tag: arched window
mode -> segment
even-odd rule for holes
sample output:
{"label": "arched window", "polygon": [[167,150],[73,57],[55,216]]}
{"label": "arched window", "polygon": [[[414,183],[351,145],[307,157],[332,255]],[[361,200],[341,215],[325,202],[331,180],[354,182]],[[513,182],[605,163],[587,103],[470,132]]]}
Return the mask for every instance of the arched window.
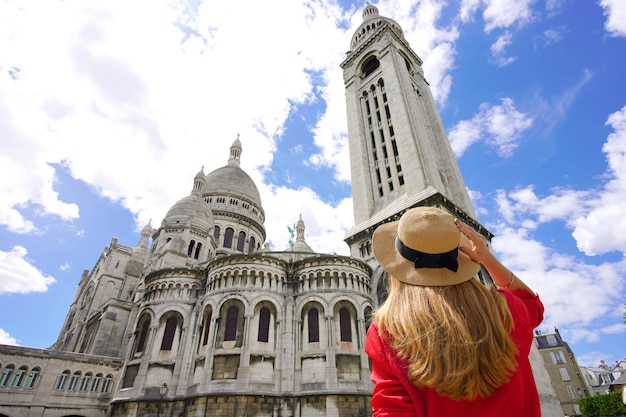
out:
{"label": "arched window", "polygon": [[199,259],[200,252],[202,247],[202,243],[200,242],[198,242],[196,248],[194,255],[194,259]]}
{"label": "arched window", "polygon": [[84,375],[80,388],[81,393],[82,392],[84,392],[88,391],[89,385],[91,381],[92,377],[92,373],[90,372],[89,372]]}
{"label": "arched window", "polygon": [[40,368],[36,367],[31,370],[25,384],[25,388],[34,388],[38,378],[40,372]]}
{"label": "arched window", "polygon": [[59,377],[57,380],[57,383],[55,389],[58,390],[64,390],[70,375],[70,371],[69,370],[65,370]]}
{"label": "arched window", "polygon": [[177,321],[176,317],[171,317],[167,319],[164,332],[161,346],[161,350],[171,350],[172,348],[174,337],[176,330],[177,325]]}
{"label": "arched window", "polygon": [[317,308],[310,308],[307,315],[308,317],[308,339],[309,343],[319,342],[319,313]]}
{"label": "arched window", "polygon": [[249,243],[248,253],[249,252],[253,252],[256,250],[255,246],[256,242],[254,236],[250,236]]}
{"label": "arched window", "polygon": [[219,240],[221,230],[219,226],[215,225],[217,226],[214,226],[214,238],[217,240]]}
{"label": "arched window", "polygon": [[246,236],[245,232],[241,231],[238,236],[237,247],[237,251],[243,252],[244,248],[245,240]]}
{"label": "arched window", "polygon": [[380,64],[378,60],[375,56],[371,56],[366,60],[362,66],[362,77],[366,77],[370,74],[380,66]]}
{"label": "arched window", "polygon": [[141,325],[141,329],[139,334],[139,338],[137,344],[136,353],[138,353],[143,352],[146,342],[149,331],[150,323],[150,318],[146,318]]}
{"label": "arched window", "polygon": [[15,368],[14,365],[10,365],[6,366],[2,373],[0,377],[0,386],[7,386]]}
{"label": "arched window", "polygon": [[102,378],[103,374],[99,373],[94,377],[93,382],[91,389],[91,392],[98,392]]}
{"label": "arched window", "polygon": [[110,392],[112,379],[112,377],[110,374],[105,377],[104,382],[102,387],[102,391],[103,393],[107,393]]}
{"label": "arched window", "polygon": [[342,307],[339,311],[340,331],[340,340],[343,342],[352,342],[351,325],[351,320],[349,311],[346,307]]}
{"label": "arched window", "polygon": [[232,341],[236,340],[239,311],[239,310],[236,306],[232,306],[228,308],[227,314],[224,341]]}
{"label": "arched window", "polygon": [[234,233],[234,230],[230,227],[225,230],[223,247],[228,248],[232,248],[232,241]]}
{"label": "arched window", "polygon": [[195,240],[191,240],[189,244],[188,249],[187,255],[190,256],[192,255],[194,248],[195,244]]}
{"label": "arched window", "polygon": [[203,333],[202,346],[203,346],[207,345],[208,341],[210,327],[212,315],[212,311],[208,311],[208,312],[205,317],[204,329]]}
{"label": "arched window", "polygon": [[270,313],[269,309],[265,307],[262,307],[259,313],[258,339],[259,342],[268,342],[269,340]]}
{"label": "arched window", "polygon": [[13,377],[12,387],[20,387],[26,375],[28,368],[25,366],[21,366],[16,372],[14,378]]}
{"label": "arched window", "polygon": [[72,376],[68,387],[68,391],[73,391],[77,390],[79,382],[81,377],[81,373],[80,371],[76,371]]}

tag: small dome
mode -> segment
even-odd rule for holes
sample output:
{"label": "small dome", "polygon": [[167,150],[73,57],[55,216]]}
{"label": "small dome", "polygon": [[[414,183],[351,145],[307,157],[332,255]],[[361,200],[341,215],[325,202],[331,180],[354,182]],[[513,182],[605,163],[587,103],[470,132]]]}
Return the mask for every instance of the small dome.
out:
{"label": "small dome", "polygon": [[167,213],[162,223],[162,227],[191,227],[207,235],[211,233],[215,223],[212,211],[207,203],[199,196],[192,192],[192,194],[183,198],[173,205]]}
{"label": "small dome", "polygon": [[404,38],[404,34],[402,29],[399,24],[392,19],[379,15],[378,8],[368,2],[362,13],[363,21],[354,33],[351,44],[352,49],[378,31],[378,29],[386,25],[394,30],[400,37]]}
{"label": "small dome", "polygon": [[201,191],[205,183],[203,168],[195,175],[191,194],[183,198],[174,204],[167,213],[162,222],[162,227],[176,228],[181,227],[191,227],[205,234],[210,234],[215,224],[213,214],[208,204],[203,200]]}

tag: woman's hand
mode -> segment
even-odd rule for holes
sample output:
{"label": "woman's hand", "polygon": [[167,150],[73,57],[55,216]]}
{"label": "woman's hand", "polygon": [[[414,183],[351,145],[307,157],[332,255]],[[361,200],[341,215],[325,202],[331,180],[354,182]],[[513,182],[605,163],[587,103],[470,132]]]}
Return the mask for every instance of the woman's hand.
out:
{"label": "woman's hand", "polygon": [[459,250],[468,257],[477,263],[484,264],[485,260],[494,256],[493,255],[488,246],[485,238],[471,227],[465,223],[455,218],[455,223],[460,232],[466,236],[471,241],[471,247],[460,245]]}

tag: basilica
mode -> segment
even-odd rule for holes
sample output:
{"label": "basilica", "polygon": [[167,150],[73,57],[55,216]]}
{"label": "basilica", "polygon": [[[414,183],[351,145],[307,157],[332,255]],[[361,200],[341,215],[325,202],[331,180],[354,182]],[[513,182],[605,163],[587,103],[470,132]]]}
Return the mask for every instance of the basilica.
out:
{"label": "basilica", "polygon": [[[410,47],[398,22],[380,15],[376,7],[368,3],[363,12],[363,21],[354,33],[343,64],[355,223],[345,238],[350,256],[318,253],[305,242],[305,218],[297,220],[289,248],[275,252],[266,245],[265,212],[256,184],[239,164],[246,148],[237,137],[222,165],[207,173],[201,168],[156,228],[146,224],[134,247],[111,239],[91,269],[84,271],[56,342],[49,350],[0,345],[0,417],[253,416],[315,417],[370,416],[372,385],[364,341],[372,313],[385,298],[388,278],[371,253],[371,235],[378,225],[398,219],[408,208],[422,205],[437,206],[470,223],[488,239],[493,236],[478,221],[421,66],[422,61]],[[536,348],[531,355],[542,402],[543,416],[562,415]],[[478,278],[487,286],[493,283],[483,271]]]}

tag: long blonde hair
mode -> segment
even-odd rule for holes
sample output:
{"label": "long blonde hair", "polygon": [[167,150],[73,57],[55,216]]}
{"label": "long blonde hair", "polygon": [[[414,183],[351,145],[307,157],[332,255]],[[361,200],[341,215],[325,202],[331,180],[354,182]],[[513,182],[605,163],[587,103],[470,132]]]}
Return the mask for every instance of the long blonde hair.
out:
{"label": "long blonde hair", "polygon": [[478,397],[490,397],[499,386],[508,381],[510,376],[517,368],[516,354],[518,350],[509,334],[513,326],[513,320],[504,296],[496,291],[487,289],[475,278],[460,284],[442,287],[430,287],[409,285],[391,277],[389,296],[375,313],[379,326],[380,335],[389,342],[399,358],[406,360],[408,364],[408,380],[416,386],[433,388],[441,395],[457,400],[472,400]]}

